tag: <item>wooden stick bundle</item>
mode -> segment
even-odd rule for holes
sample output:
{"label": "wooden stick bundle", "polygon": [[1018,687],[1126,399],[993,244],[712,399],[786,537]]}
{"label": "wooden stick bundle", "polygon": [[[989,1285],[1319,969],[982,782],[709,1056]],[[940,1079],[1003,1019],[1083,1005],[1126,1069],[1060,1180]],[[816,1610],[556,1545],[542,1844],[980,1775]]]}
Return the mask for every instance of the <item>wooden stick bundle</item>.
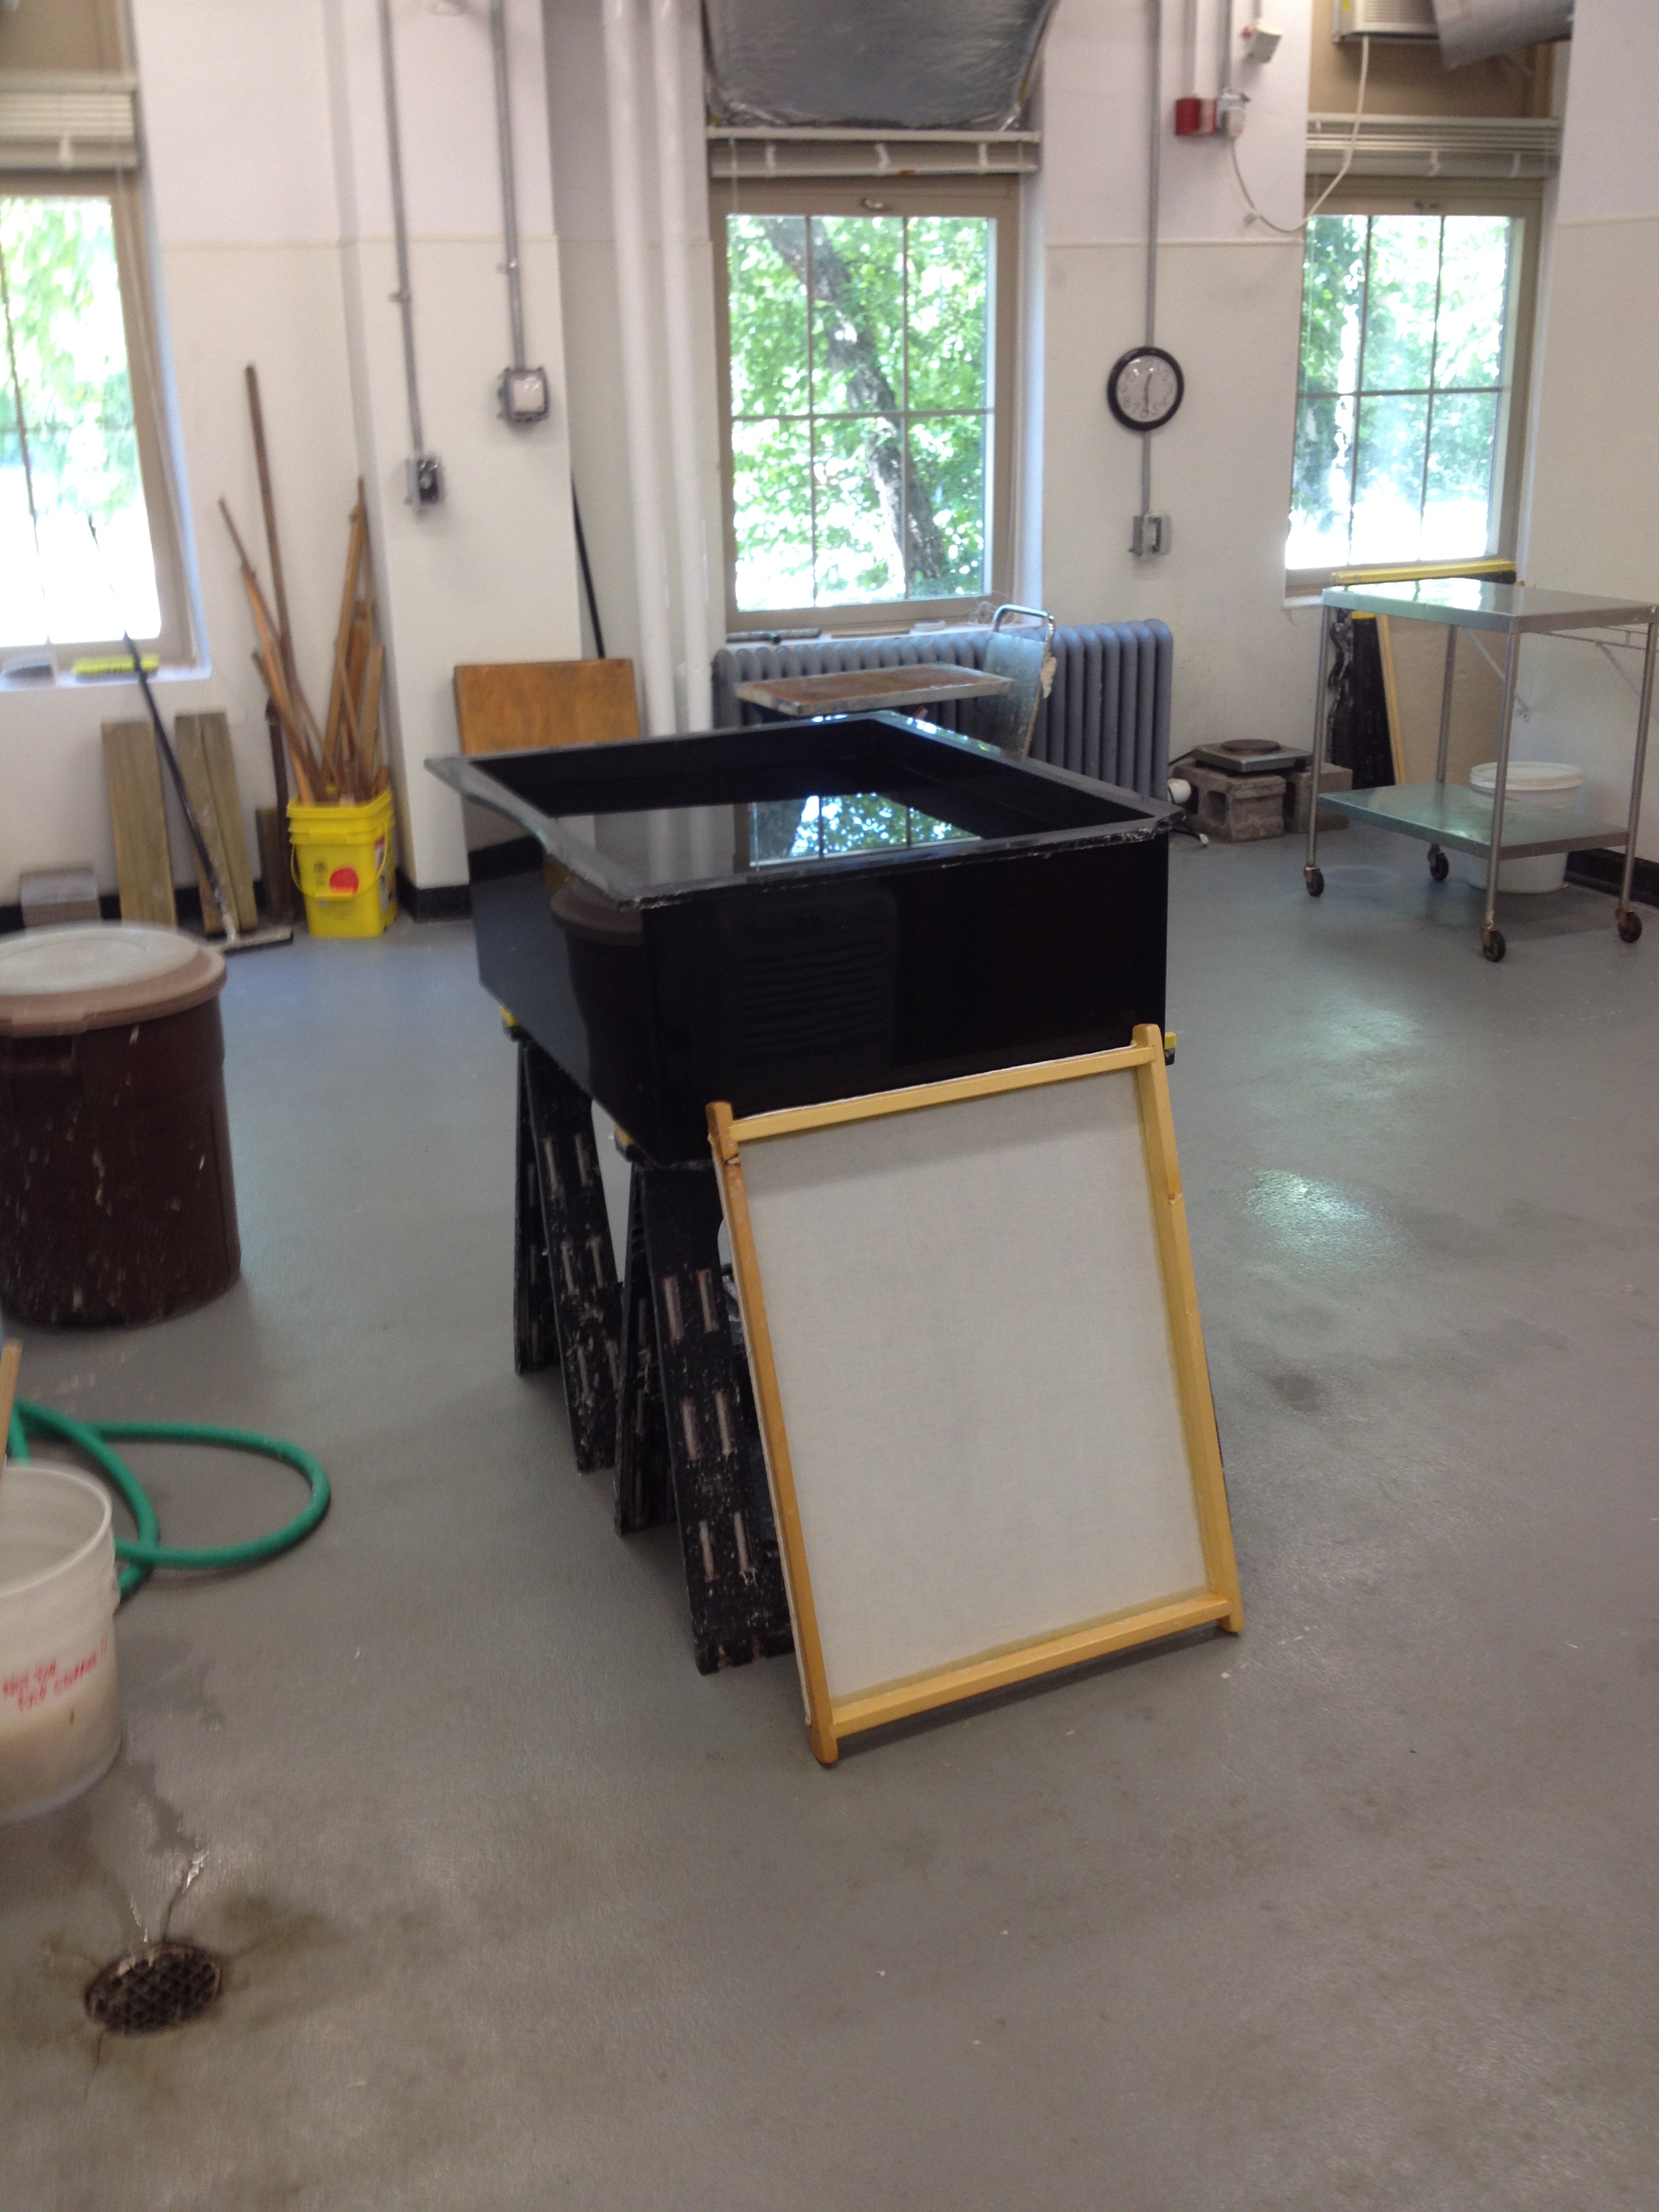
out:
{"label": "wooden stick bundle", "polygon": [[283,620],[274,617],[225,500],[218,502],[236,550],[258,641],[253,657],[279,718],[298,798],[304,805],[365,802],[389,787],[389,769],[382,758],[380,711],[385,656],[378,626],[363,485],[359,479],[357,501],[349,518],[346,571],[334,649],[328,711],[320,730],[294,672],[293,647]]}

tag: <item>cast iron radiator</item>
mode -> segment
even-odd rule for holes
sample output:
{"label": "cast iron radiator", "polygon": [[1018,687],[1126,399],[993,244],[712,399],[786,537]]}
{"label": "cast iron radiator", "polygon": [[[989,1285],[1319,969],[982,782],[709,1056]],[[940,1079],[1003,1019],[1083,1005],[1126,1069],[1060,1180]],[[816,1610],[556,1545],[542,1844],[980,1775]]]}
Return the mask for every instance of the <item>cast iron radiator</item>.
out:
{"label": "cast iron radiator", "polygon": [[[1039,707],[1031,745],[1032,757],[1161,799],[1167,784],[1173,647],[1171,632],[1159,621],[1056,629],[1051,647],[1057,664],[1050,696]],[[938,661],[981,666],[987,631],[982,628],[911,635],[836,638],[787,643],[723,647],[714,657],[714,722],[716,728],[762,720],[760,711],[734,698],[735,686],[760,678],[845,672]],[[972,733],[972,702],[920,710],[928,720]]]}

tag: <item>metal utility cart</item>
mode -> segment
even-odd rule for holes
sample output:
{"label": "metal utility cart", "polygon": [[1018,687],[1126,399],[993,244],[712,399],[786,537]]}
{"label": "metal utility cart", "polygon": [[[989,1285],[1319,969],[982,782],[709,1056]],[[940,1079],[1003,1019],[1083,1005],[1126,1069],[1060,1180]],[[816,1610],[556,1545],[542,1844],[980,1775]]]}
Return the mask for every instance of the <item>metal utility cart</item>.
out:
{"label": "metal utility cart", "polygon": [[[1435,781],[1322,795],[1310,812],[1304,878],[1310,896],[1322,895],[1325,881],[1317,863],[1318,817],[1322,805],[1382,829],[1427,842],[1429,872],[1439,882],[1449,874],[1448,849],[1488,855],[1486,892],[1481,939],[1484,956],[1495,963],[1504,957],[1505,941],[1494,917],[1502,860],[1598,847],[1623,847],[1626,860],[1614,921],[1621,939],[1632,944],[1641,936],[1641,920],[1631,906],[1631,890],[1659,638],[1659,606],[1462,578],[1325,589],[1315,709],[1313,789],[1316,792],[1325,760],[1328,718],[1325,696],[1333,613],[1341,611],[1444,625],[1448,633]],[[1521,639],[1527,634],[1578,633],[1612,627],[1644,628],[1646,637],[1627,820],[1620,823],[1506,801]],[[1445,783],[1457,639],[1465,629],[1499,633],[1505,641],[1503,698],[1493,799]]]}

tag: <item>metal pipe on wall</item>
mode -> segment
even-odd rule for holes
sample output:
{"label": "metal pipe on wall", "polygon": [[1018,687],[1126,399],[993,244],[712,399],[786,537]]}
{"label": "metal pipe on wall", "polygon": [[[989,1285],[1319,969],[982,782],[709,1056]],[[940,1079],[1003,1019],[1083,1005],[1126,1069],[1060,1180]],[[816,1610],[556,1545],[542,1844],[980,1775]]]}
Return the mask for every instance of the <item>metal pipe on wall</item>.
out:
{"label": "metal pipe on wall", "polygon": [[405,204],[402,168],[399,120],[389,0],[379,0],[379,25],[384,105],[398,289],[393,295],[401,311],[404,358],[412,455],[420,457],[425,451],[416,375]]}
{"label": "metal pipe on wall", "polygon": [[513,152],[504,0],[490,0],[489,15],[495,77],[499,159],[501,167],[506,276],[507,282],[513,367],[519,369],[526,368],[524,324],[515,180]]}
{"label": "metal pipe on wall", "polygon": [[712,720],[711,649],[708,633],[706,540],[698,459],[693,365],[698,356],[690,276],[691,243],[687,210],[681,55],[681,0],[651,0],[668,400],[678,568],[686,728],[705,730]]}
{"label": "metal pipe on wall", "polygon": [[[1161,151],[1164,125],[1162,76],[1163,20],[1161,0],[1150,0],[1149,54],[1148,193],[1145,313],[1146,346],[1155,345],[1161,196]],[[1142,433],[1140,513],[1151,514],[1152,502],[1152,434]]]}
{"label": "metal pipe on wall", "polygon": [[634,0],[603,0],[602,14],[622,377],[629,460],[641,668],[647,734],[669,734],[676,728],[673,672],[665,570],[664,518],[656,465],[652,364],[654,356],[649,313],[646,236],[640,183],[643,154],[635,63],[636,11]]}

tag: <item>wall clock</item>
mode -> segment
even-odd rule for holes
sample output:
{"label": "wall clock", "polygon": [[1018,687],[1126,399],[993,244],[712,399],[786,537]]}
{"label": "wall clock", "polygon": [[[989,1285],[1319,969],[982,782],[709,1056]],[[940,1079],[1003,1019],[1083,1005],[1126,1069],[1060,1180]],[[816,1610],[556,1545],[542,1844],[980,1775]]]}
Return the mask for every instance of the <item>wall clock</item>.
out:
{"label": "wall clock", "polygon": [[1106,395],[1110,411],[1119,423],[1133,432],[1146,433],[1162,427],[1176,415],[1184,397],[1184,375],[1174,356],[1156,346],[1140,345],[1125,353],[1114,365],[1107,379]]}

